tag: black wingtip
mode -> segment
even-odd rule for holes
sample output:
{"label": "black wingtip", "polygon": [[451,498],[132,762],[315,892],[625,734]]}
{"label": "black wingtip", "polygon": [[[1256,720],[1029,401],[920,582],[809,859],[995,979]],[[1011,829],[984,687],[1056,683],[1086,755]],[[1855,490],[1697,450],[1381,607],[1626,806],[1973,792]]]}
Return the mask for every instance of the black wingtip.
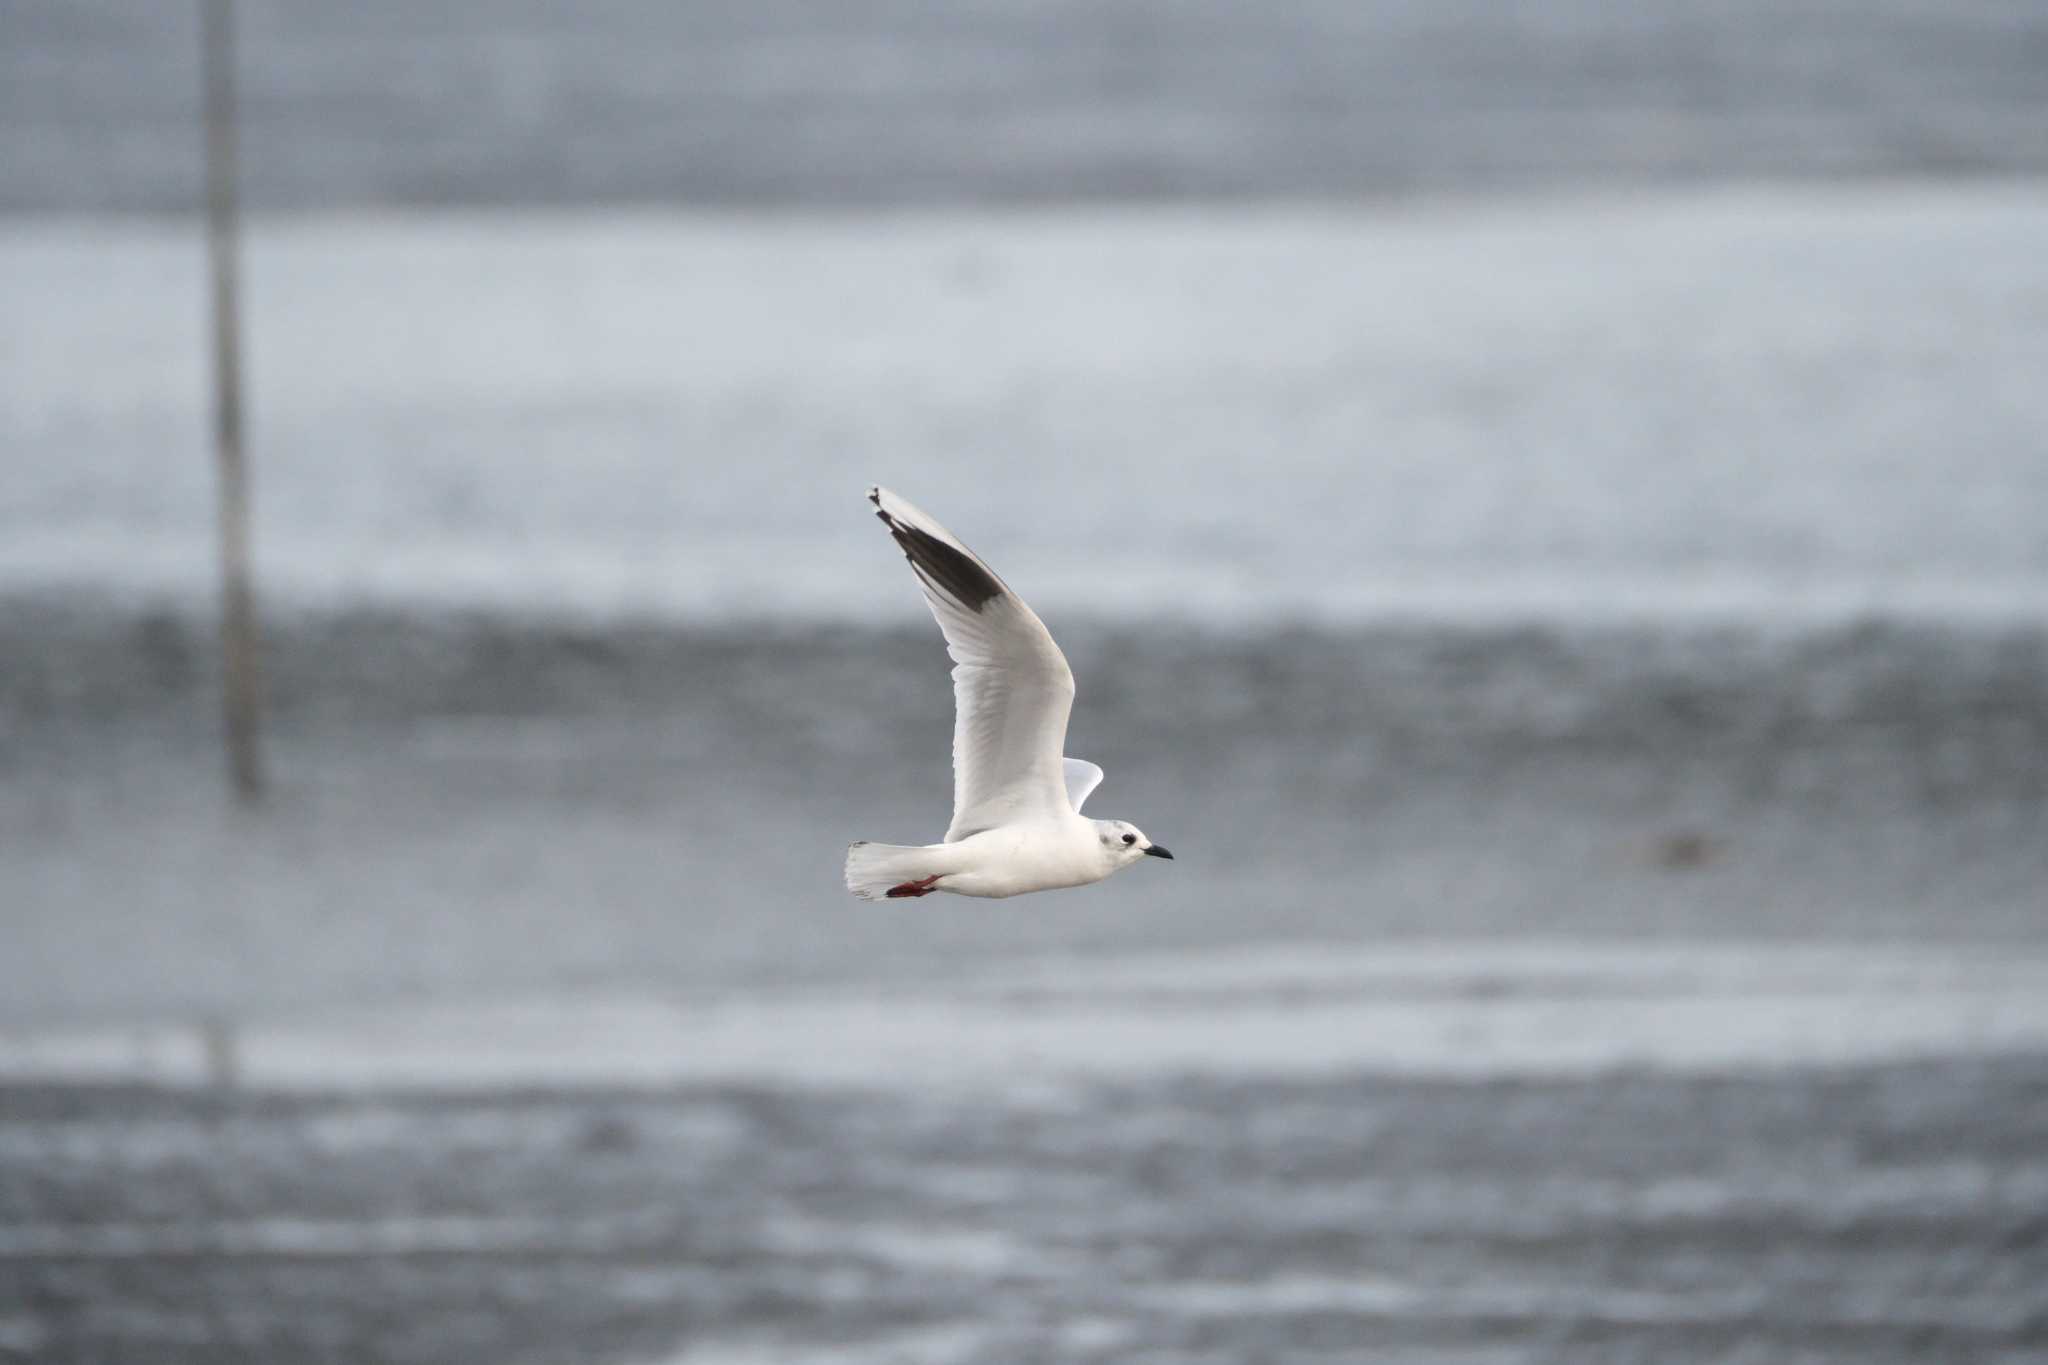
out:
{"label": "black wingtip", "polygon": [[879,489],[872,489],[869,496],[878,509],[876,513],[913,567],[927,583],[955,599],[968,609],[979,613],[986,604],[1003,593],[1003,586],[992,574],[970,555],[920,528],[903,523],[880,506]]}

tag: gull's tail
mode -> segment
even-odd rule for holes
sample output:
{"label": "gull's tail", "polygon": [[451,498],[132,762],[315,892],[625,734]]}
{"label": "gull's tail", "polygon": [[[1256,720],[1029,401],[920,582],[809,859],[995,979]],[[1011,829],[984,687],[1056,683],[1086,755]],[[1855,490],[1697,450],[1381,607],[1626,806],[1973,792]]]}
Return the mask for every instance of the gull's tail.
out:
{"label": "gull's tail", "polygon": [[945,870],[938,855],[945,846],[900,846],[858,840],[849,846],[845,866],[845,884],[851,893],[864,900],[900,899],[923,896],[938,888],[933,885]]}

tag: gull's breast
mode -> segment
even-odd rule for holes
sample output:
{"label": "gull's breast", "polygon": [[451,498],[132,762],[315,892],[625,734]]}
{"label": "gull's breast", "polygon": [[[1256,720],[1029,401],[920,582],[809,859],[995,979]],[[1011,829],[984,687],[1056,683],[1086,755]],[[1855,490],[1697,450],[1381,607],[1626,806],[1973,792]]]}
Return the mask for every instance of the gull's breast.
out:
{"label": "gull's breast", "polygon": [[1093,883],[1107,875],[1092,829],[1085,821],[1075,820],[1078,830],[1064,823],[1001,827],[978,833],[956,845],[961,869],[945,878],[941,889],[964,895],[997,898]]}

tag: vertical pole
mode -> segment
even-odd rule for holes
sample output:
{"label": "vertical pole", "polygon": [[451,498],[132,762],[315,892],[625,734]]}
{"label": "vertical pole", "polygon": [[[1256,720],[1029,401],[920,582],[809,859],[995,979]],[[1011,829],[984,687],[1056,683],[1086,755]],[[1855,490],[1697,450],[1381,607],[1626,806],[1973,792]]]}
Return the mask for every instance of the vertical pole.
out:
{"label": "vertical pole", "polygon": [[236,797],[251,804],[260,796],[264,783],[260,733],[261,683],[252,575],[249,559],[248,503],[241,382],[236,166],[236,110],[233,0],[202,0],[203,16],[208,229],[214,374],[213,407],[217,467],[225,731],[229,766]]}

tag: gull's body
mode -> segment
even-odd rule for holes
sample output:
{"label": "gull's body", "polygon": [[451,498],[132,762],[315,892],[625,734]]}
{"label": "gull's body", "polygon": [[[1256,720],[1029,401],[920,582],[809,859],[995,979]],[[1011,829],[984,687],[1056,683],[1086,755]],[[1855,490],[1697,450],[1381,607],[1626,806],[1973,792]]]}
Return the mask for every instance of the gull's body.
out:
{"label": "gull's body", "polygon": [[922,847],[914,875],[901,879],[908,883],[937,872],[940,880],[926,889],[987,898],[1002,898],[1031,892],[1090,884],[1108,877],[1119,866],[1106,856],[1092,822],[1076,813],[1027,824],[1013,824],[975,834],[961,841]]}
{"label": "gull's body", "polygon": [[875,487],[867,495],[916,572],[955,663],[954,813],[942,843],[910,847],[858,841],[849,848],[845,872],[848,890],[865,899],[918,897],[938,890],[991,899],[1097,882],[1144,856],[1172,857],[1126,822],[1089,820],[1078,811],[1103,774],[1096,765],[1061,754],[1075,687],[1066,660],[1038,617],[993,571],[936,521],[888,491]]}

